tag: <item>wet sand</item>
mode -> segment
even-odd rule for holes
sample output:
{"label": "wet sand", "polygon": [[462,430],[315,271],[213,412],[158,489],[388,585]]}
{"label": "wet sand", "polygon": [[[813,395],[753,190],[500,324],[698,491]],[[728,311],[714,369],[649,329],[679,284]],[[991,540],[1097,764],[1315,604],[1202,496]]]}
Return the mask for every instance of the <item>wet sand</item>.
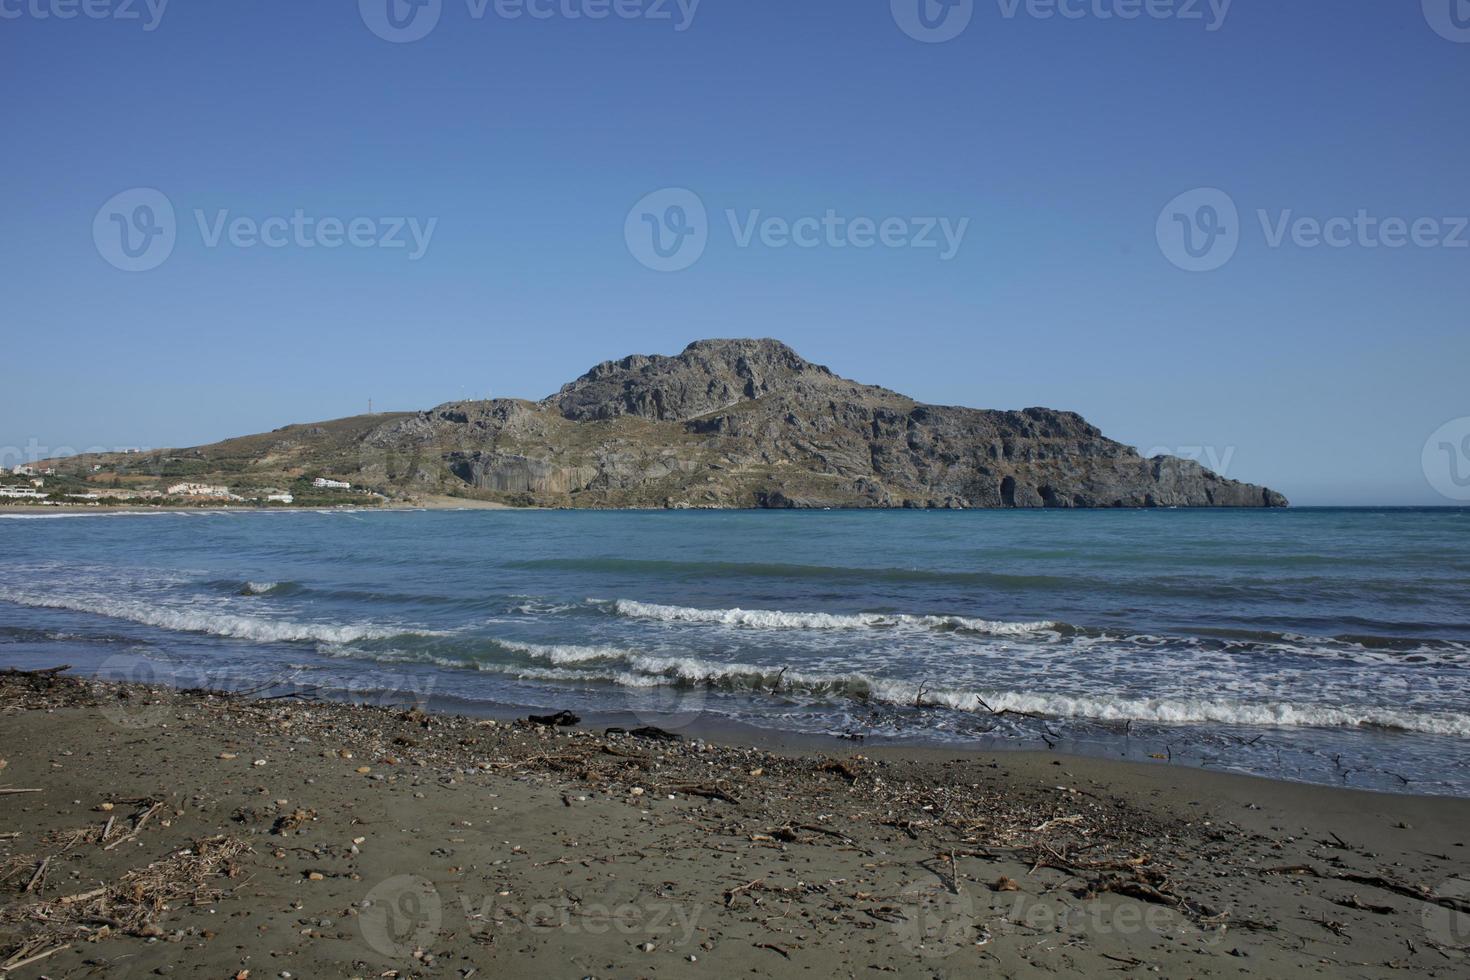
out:
{"label": "wet sand", "polygon": [[835,740],[824,752],[428,714],[411,707],[369,707],[152,690],[42,675],[0,674],[0,968],[41,956],[0,976],[398,977],[868,976],[1470,976],[1470,801],[1363,793],[1188,769],[1047,754],[874,749]]}

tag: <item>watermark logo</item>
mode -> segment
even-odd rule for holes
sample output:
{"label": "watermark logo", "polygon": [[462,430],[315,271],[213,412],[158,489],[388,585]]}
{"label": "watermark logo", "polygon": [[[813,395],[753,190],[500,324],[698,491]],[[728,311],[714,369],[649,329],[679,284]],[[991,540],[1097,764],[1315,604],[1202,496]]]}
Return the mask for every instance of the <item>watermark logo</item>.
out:
{"label": "watermark logo", "polygon": [[1445,423],[1430,436],[1423,447],[1421,460],[1423,472],[1431,487],[1443,497],[1458,502],[1470,502],[1470,417],[1462,417]]}
{"label": "watermark logo", "polygon": [[50,20],[71,20],[81,16],[92,20],[135,21],[140,22],[145,32],[152,32],[160,26],[170,0],[0,0],[0,20],[18,20],[26,18],[39,21]]}
{"label": "watermark logo", "polygon": [[1199,188],[1179,195],[1169,202],[1159,214],[1156,224],[1156,238],[1162,254],[1178,268],[1192,272],[1208,272],[1221,268],[1233,258],[1240,243],[1240,227],[1238,210],[1231,196],[1216,188]]}
{"label": "watermark logo", "polygon": [[[772,250],[796,249],[935,250],[940,261],[948,262],[958,255],[970,225],[970,219],[930,216],[849,217],[829,207],[823,213],[789,217],[767,214],[760,208],[743,210],[731,208],[723,211],[724,225],[735,248],[743,250],[759,247]],[[716,228],[699,196],[685,188],[658,190],[639,201],[626,217],[624,232],[628,250],[642,265],[660,272],[674,272],[689,268],[703,255]]]}
{"label": "watermark logo", "polygon": [[[1361,207],[1354,212],[1324,218],[1298,214],[1289,208],[1272,211],[1262,208],[1254,211],[1263,244],[1274,251],[1289,247],[1304,250],[1330,249],[1395,250],[1404,248],[1462,250],[1470,249],[1470,216],[1381,216]],[[1231,260],[1246,234],[1235,203],[1227,193],[1214,188],[1202,188],[1182,194],[1167,205],[1157,218],[1156,233],[1160,250],[1176,267],[1194,272],[1208,272],[1219,268]]]}
{"label": "watermark logo", "polygon": [[656,727],[675,732],[681,732],[695,725],[704,716],[710,684],[702,681],[694,682],[672,681],[665,684],[627,689],[626,700],[629,709],[642,725]]}
{"label": "watermark logo", "polygon": [[1203,23],[1208,33],[1222,29],[1234,0],[1123,0],[996,0],[1004,19],[1013,20],[1023,13],[1030,19],[1047,20],[1058,18],[1071,21],[1089,19],[1101,21],[1151,19]]}
{"label": "watermark logo", "polygon": [[[1202,24],[1207,32],[1220,31],[1227,19],[1233,0],[996,0],[997,12],[1002,20],[1071,21],[1090,20],[1101,21],[1168,20]],[[899,28],[912,39],[927,43],[944,43],[966,32],[975,14],[975,0],[890,0],[892,15]]]}
{"label": "watermark logo", "polygon": [[375,35],[390,43],[411,43],[422,39],[432,32],[438,24],[442,14],[443,0],[359,0],[359,9],[363,22]]}
{"label": "watermark logo", "polygon": [[651,193],[640,200],[628,213],[624,229],[625,241],[630,252],[645,267],[658,272],[678,272],[689,268],[701,259],[708,244],[710,228],[707,211],[701,198],[691,190],[680,188],[668,188]]}
{"label": "watermark logo", "polygon": [[974,15],[974,0],[890,0],[893,17],[900,29],[911,38],[924,43],[942,43],[952,40],[962,34],[968,27]]}
{"label": "watermark logo", "polygon": [[1189,446],[1155,446],[1141,453],[1144,459],[1152,459],[1161,456],[1183,459],[1198,463],[1221,477],[1228,477],[1228,472],[1238,449],[1234,446],[1219,447],[1211,446],[1187,445]]}
{"label": "watermark logo", "polygon": [[977,945],[979,925],[974,898],[960,885],[952,889],[938,882],[929,882],[909,885],[898,896],[898,918],[893,926],[904,946],[915,955],[928,959],[942,959],[960,950]]}
{"label": "watermark logo", "polygon": [[[193,226],[206,249],[226,247],[243,250],[262,248],[277,250],[286,248],[335,250],[339,248],[403,250],[409,262],[421,260],[429,249],[438,226],[438,219],[406,216],[360,216],[345,218],[329,215],[314,215],[298,207],[289,214],[260,217],[234,214],[231,210],[194,208],[191,213]],[[98,252],[110,265],[127,272],[144,272],[158,268],[172,255],[181,231],[172,201],[160,191],[149,188],[134,188],[114,196],[98,211],[93,224],[93,239]]]}
{"label": "watermark logo", "polygon": [[1443,38],[1458,43],[1470,43],[1470,0],[1422,0],[1423,13],[1431,28]]}
{"label": "watermark logo", "polygon": [[1470,878],[1454,877],[1441,883],[1434,894],[1441,898],[1460,900],[1462,908],[1451,908],[1437,903],[1426,903],[1423,908],[1422,921],[1426,934],[1448,957],[1452,954],[1460,960],[1470,958],[1470,912],[1463,910],[1465,904],[1470,904]]}
{"label": "watermark logo", "polygon": [[[465,0],[465,12],[470,22],[481,22],[491,15],[504,21],[601,21],[613,18],[624,21],[669,22],[677,34],[691,29],[701,0]],[[444,0],[358,0],[361,19],[373,34],[392,43],[409,43],[421,40],[437,29],[444,12]]]}
{"label": "watermark logo", "polygon": [[93,239],[99,254],[114,267],[127,272],[146,272],[161,266],[172,255],[177,239],[177,222],[173,204],[163,192],[150,188],[134,188],[120,193],[108,200],[96,214],[93,224]]}
{"label": "watermark logo", "polygon": [[166,700],[171,700],[171,692],[166,689],[180,681],[178,675],[162,673],[151,659],[137,654],[118,654],[107,657],[97,668],[96,679],[107,683],[140,686],[166,692],[156,696],[132,687],[102,692],[101,714],[114,725],[124,729],[135,730],[153,727],[165,721],[169,710]]}
{"label": "watermark logo", "polygon": [[1360,208],[1353,217],[1339,216],[1324,219],[1297,215],[1289,208],[1273,214],[1261,208],[1257,214],[1266,244],[1274,250],[1289,244],[1297,248],[1310,250],[1325,247],[1335,249],[1359,248],[1369,250],[1381,248],[1398,249],[1406,247],[1460,249],[1470,248],[1470,217],[1380,217]]}
{"label": "watermark logo", "polygon": [[411,962],[419,958],[445,925],[447,917],[454,917],[448,928],[475,938],[491,936],[502,938],[521,933],[564,936],[569,935],[643,937],[655,946],[671,949],[687,948],[696,941],[703,908],[694,904],[665,901],[606,903],[569,897],[524,906],[507,899],[508,892],[477,895],[448,886],[442,894],[429,880],[417,875],[402,875],[385,880],[374,887],[359,904],[358,926],[364,939],[373,950],[387,959]]}
{"label": "watermark logo", "polygon": [[399,875],[381,882],[370,891],[361,904],[358,920],[360,932],[370,948],[386,958],[407,960],[433,940],[443,925],[443,902],[432,882],[418,875]]}

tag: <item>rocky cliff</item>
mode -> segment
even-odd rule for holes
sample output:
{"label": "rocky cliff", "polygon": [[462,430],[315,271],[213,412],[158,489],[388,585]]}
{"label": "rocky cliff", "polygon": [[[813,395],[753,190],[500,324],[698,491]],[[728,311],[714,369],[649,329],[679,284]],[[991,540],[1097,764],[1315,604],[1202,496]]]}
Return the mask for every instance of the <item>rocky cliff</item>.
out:
{"label": "rocky cliff", "polygon": [[391,493],[454,492],[523,504],[590,507],[920,507],[924,508],[1277,507],[1288,502],[1275,491],[1226,479],[1191,461],[1168,457],[1142,458],[1135,450],[1106,438],[1077,414],[1046,409],[995,411],[921,404],[895,392],[845,380],[774,340],[706,340],[692,344],[677,356],[636,355],[600,364],[544,401],[501,400],[451,403],[423,413],[393,416],[355,436],[350,458],[336,460],[333,469]]}

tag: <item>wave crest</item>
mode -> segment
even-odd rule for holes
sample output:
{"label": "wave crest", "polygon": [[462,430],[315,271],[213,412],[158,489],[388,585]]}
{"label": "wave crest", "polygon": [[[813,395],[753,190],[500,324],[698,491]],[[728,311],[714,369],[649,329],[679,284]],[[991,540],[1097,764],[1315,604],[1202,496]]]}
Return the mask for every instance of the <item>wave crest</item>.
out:
{"label": "wave crest", "polygon": [[617,616],[666,622],[701,623],[738,627],[778,630],[845,630],[879,628],[912,627],[943,631],[963,631],[999,635],[1025,635],[1057,631],[1062,625],[1052,621],[1020,622],[997,621],[955,616],[867,613],[845,614],[810,612],[789,612],[776,610],[710,609],[657,604],[619,598],[608,605]]}

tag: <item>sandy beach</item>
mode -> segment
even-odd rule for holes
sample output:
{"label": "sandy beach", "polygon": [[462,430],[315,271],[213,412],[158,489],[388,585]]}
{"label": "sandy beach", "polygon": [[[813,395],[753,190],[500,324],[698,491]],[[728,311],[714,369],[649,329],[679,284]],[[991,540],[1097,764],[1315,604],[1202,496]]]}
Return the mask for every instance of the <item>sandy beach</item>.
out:
{"label": "sandy beach", "polygon": [[426,714],[411,706],[370,707],[117,686],[50,674],[0,674],[0,969],[13,976],[345,977],[854,975],[941,976],[1464,976],[1470,968],[1470,801],[1344,791],[1184,769],[1045,754],[870,749],[836,739],[827,751],[750,747],[642,733]]}

